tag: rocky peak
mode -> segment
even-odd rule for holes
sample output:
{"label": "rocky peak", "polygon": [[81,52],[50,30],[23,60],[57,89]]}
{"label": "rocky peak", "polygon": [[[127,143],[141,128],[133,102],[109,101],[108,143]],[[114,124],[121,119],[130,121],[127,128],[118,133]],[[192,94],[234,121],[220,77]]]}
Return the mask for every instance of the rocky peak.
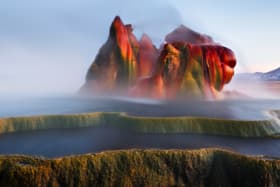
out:
{"label": "rocky peak", "polygon": [[222,90],[224,85],[229,83],[234,74],[234,68],[236,64],[236,59],[233,52],[229,49],[214,42],[211,37],[194,31],[182,25],[177,28],[165,37],[166,43],[161,45],[160,51],[155,47],[148,35],[144,34],[138,42],[133,33],[133,27],[129,24],[125,25],[118,15],[112,22],[108,39],[100,49],[94,61],[88,71],[86,82],[82,89],[90,93],[107,93],[111,91],[122,90],[123,93],[128,93],[135,96],[158,98],[196,97],[207,98],[215,98],[218,92]]}
{"label": "rocky peak", "polygon": [[214,43],[213,39],[210,36],[198,33],[199,32],[194,31],[187,27],[183,25],[180,25],[179,27],[174,30],[165,37],[165,41],[168,43],[179,42],[186,42],[192,44],[207,44]]}

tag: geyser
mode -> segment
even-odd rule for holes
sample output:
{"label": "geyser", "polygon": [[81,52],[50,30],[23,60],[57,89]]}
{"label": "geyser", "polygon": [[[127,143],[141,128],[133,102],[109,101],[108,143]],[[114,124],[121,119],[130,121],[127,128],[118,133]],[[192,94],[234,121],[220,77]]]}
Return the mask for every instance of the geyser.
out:
{"label": "geyser", "polygon": [[134,35],[131,24],[124,25],[121,19],[117,16],[112,23],[108,39],[100,49],[86,76],[86,82],[81,89],[81,93],[94,94],[98,94],[119,93],[127,95],[160,99],[170,99],[179,97],[212,98],[216,98],[218,94],[223,88],[225,84],[229,83],[234,73],[234,68],[236,64],[236,60],[233,52],[229,49],[214,42],[210,36],[200,34],[184,26],[179,27],[166,36],[164,45],[163,43],[158,50],[153,44],[150,38],[145,33],[139,41]]}

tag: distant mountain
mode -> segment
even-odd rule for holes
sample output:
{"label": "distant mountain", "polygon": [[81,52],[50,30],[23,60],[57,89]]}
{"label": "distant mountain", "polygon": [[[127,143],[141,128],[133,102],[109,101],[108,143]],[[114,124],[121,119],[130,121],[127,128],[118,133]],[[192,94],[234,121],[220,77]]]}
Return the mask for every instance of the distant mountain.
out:
{"label": "distant mountain", "polygon": [[276,69],[265,73],[255,73],[255,77],[256,76],[263,80],[272,81],[280,81],[280,67]]}
{"label": "distant mountain", "polygon": [[237,75],[238,78],[245,79],[255,79],[267,81],[280,81],[280,67],[278,68],[273,70],[265,73],[260,72],[250,73],[242,73]]}

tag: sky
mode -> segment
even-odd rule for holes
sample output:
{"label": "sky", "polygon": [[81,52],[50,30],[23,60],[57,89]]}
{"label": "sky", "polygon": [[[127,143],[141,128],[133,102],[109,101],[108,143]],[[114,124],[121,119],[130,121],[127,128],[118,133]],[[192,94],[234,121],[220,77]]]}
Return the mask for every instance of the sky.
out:
{"label": "sky", "polygon": [[0,4],[0,94],[24,94],[73,93],[77,91],[84,82],[86,73],[101,45],[106,41],[110,24],[116,15],[120,15],[124,22],[133,24],[135,34],[139,37],[144,32],[151,36],[154,42],[158,45],[162,42],[165,35],[181,24],[185,25],[199,32],[207,34],[213,37],[215,41],[232,49],[237,56],[238,64],[236,68],[236,72],[243,72],[268,71],[280,66],[280,55],[278,51],[280,40],[280,25],[278,24],[280,16],[280,1],[272,0],[236,0],[232,1],[216,0],[143,0],[139,1],[125,0],[118,1],[114,0],[50,0],[46,1],[38,0],[2,0]]}

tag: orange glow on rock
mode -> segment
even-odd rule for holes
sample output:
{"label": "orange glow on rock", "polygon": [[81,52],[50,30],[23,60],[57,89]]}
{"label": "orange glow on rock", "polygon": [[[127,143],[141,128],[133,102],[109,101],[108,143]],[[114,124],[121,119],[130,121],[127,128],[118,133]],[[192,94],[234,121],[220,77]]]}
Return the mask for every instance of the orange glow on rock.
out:
{"label": "orange glow on rock", "polygon": [[124,25],[120,18],[116,17],[111,25],[109,38],[100,50],[94,62],[90,68],[87,75],[87,82],[82,89],[91,92],[105,93],[109,90],[113,91],[120,89],[132,96],[162,99],[171,99],[181,97],[215,98],[218,92],[222,90],[225,84],[229,83],[234,74],[234,68],[236,64],[236,59],[233,52],[229,49],[214,42],[212,38],[206,35],[200,34],[184,26],[179,27],[166,36],[166,43],[161,45],[160,49],[156,48],[149,37],[145,33],[138,42],[132,32],[133,30],[131,25]]}
{"label": "orange glow on rock", "polygon": [[140,77],[150,76],[155,68],[158,56],[158,51],[153,44],[150,38],[145,34],[141,37],[141,38],[139,42],[138,64],[138,67],[137,76]]}

